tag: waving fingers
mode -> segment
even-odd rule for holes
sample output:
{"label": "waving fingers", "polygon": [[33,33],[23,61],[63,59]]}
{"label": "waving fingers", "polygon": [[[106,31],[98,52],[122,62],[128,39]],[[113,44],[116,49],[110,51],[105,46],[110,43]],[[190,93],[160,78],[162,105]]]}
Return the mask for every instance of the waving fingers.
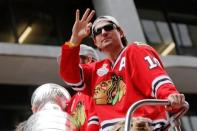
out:
{"label": "waving fingers", "polygon": [[77,8],[75,16],[75,22],[72,29],[72,35],[70,41],[74,43],[79,43],[86,37],[90,34],[91,30],[91,22],[90,22],[95,13],[95,11],[93,10],[91,11],[90,9],[86,9],[86,10],[81,19],[80,18],[80,12]]}
{"label": "waving fingers", "polygon": [[88,16],[86,21],[88,21],[89,22],[93,17],[95,13],[95,11],[93,9]]}
{"label": "waving fingers", "polygon": [[95,13],[94,9],[93,11],[92,9],[91,13],[89,8],[87,9],[86,10],[83,16],[82,17],[81,21],[84,21],[89,22],[93,17]]}
{"label": "waving fingers", "polygon": [[89,8],[87,9],[86,10],[82,17],[81,21],[86,21],[87,17],[88,17],[90,10]]}
{"label": "waving fingers", "polygon": [[80,12],[78,8],[76,11],[76,15],[75,20],[78,21],[79,21],[80,17]]}

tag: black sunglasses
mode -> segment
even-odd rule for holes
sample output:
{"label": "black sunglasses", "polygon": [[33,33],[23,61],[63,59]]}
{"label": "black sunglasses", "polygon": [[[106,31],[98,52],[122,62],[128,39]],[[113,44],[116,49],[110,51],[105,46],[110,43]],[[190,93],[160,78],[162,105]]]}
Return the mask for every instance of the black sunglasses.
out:
{"label": "black sunglasses", "polygon": [[112,23],[107,25],[106,25],[97,29],[94,29],[93,33],[93,37],[97,36],[97,35],[101,34],[103,29],[106,31],[110,31],[118,27],[114,26],[116,25]]}

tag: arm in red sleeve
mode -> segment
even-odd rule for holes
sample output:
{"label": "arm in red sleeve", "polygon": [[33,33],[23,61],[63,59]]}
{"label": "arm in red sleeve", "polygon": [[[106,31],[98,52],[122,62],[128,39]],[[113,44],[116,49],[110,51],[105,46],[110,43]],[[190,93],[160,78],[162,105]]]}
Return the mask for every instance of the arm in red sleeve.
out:
{"label": "arm in red sleeve", "polygon": [[175,86],[170,78],[166,72],[160,59],[160,58],[155,50],[151,47],[147,45],[136,45],[136,46],[133,50],[133,55],[132,60],[134,67],[134,72],[133,76],[136,86],[142,94],[143,93],[146,97],[150,98],[151,97],[156,98],[160,98],[164,99],[168,97],[169,94],[173,93],[177,93]]}
{"label": "arm in red sleeve", "polygon": [[179,93],[176,88],[175,85],[170,84],[166,84],[164,85],[163,85],[158,89],[157,94],[157,98],[162,99],[167,99],[170,94],[174,94],[177,93],[178,94]]}
{"label": "arm in red sleeve", "polygon": [[68,46],[64,44],[62,47],[60,67],[60,74],[64,81],[69,85],[77,85],[81,84],[82,79],[81,78],[81,73],[79,65],[79,48],[80,50],[79,46],[71,48]]}
{"label": "arm in red sleeve", "polygon": [[60,74],[64,81],[65,81],[67,85],[71,86],[74,90],[79,91],[80,91],[84,90],[87,79],[88,81],[90,76],[91,78],[91,73],[88,72],[91,72],[91,67],[87,65],[80,65],[79,62],[80,61],[79,54],[80,47],[78,46],[71,48],[67,45],[65,43],[62,47],[62,52],[60,66]]}

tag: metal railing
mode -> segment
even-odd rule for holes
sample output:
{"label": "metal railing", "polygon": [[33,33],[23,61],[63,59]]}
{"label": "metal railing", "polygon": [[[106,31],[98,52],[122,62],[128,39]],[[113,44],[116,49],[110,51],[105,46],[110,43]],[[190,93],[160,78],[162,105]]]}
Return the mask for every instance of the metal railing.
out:
{"label": "metal railing", "polygon": [[[136,102],[132,105],[130,107],[127,112],[126,117],[125,123],[125,127],[124,131],[130,131],[131,126],[132,114],[136,109],[142,106],[147,105],[165,106],[170,105],[170,102],[168,100],[154,99],[143,99],[145,100],[141,100]],[[172,126],[173,128],[174,126],[175,131],[181,131],[180,124],[180,118],[187,112],[189,108],[189,105],[186,101],[183,106],[179,111],[179,112],[176,113],[169,118],[168,122],[164,128],[163,131],[165,131]]]}

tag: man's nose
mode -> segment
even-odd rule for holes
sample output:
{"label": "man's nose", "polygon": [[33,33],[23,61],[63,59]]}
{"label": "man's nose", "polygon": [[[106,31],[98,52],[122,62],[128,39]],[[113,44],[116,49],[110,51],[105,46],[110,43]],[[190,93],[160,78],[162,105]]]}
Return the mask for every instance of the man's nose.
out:
{"label": "man's nose", "polygon": [[102,29],[101,33],[102,35],[107,33],[108,32],[104,29]]}

